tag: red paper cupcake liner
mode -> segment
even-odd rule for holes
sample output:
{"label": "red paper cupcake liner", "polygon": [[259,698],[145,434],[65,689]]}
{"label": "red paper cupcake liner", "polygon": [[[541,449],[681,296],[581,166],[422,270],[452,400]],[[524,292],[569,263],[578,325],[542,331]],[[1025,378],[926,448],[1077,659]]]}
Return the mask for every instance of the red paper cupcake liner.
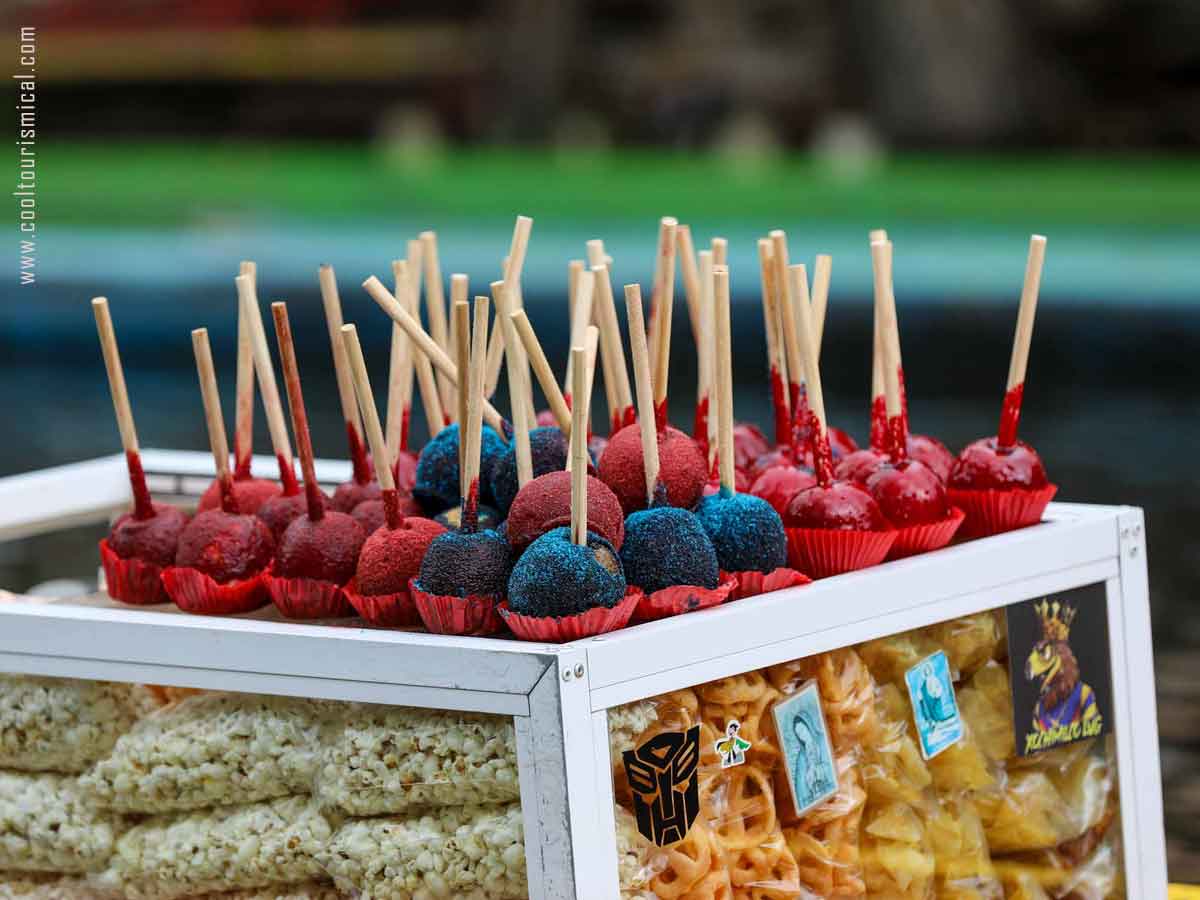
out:
{"label": "red paper cupcake liner", "polygon": [[1010,490],[985,489],[979,490],[948,489],[948,497],[951,504],[962,509],[967,517],[960,531],[963,537],[983,537],[1017,529],[1039,523],[1047,506],[1058,490],[1057,485],[1049,484],[1042,488],[1034,489],[1015,488]]}
{"label": "red paper cupcake liner", "polygon": [[263,576],[266,589],[274,606],[284,616],[289,619],[306,620],[349,617],[356,612],[347,599],[344,588],[330,581],[306,577],[290,578],[273,575],[273,565]]}
{"label": "red paper cupcake liner", "polygon": [[162,572],[162,582],[172,601],[182,610],[189,613],[203,615],[234,615],[254,611],[266,605],[270,599],[263,583],[264,573],[258,573],[248,578],[219,584],[211,576],[189,567],[169,567]]}
{"label": "red paper cupcake liner", "polygon": [[959,507],[951,507],[949,517],[933,523],[899,528],[896,532],[896,539],[887,557],[890,561],[939,549],[949,544],[964,521],[966,514]]}
{"label": "red paper cupcake liner", "polygon": [[644,593],[633,614],[632,621],[638,623],[652,621],[716,606],[726,601],[737,587],[737,578],[726,574],[714,589],[688,585],[677,585],[661,589],[650,594]]}
{"label": "red paper cupcake liner", "polygon": [[343,591],[347,600],[361,618],[374,625],[382,627],[407,627],[418,626],[422,623],[411,595],[407,590],[394,593],[375,595],[363,595],[357,592],[356,580],[352,579]]}
{"label": "red paper cupcake liner", "polygon": [[562,617],[535,617],[522,615],[511,611],[505,601],[498,608],[499,614],[512,632],[521,640],[561,643],[593,636],[621,629],[627,625],[643,596],[643,592],[635,586],[628,586],[624,598],[613,608],[597,607],[574,615]]}
{"label": "red paper cupcake liner", "polygon": [[465,598],[447,595],[437,595],[426,592],[417,587],[415,578],[409,581],[410,593],[422,622],[430,633],[466,636],[483,636],[495,634],[504,630],[504,623],[497,611],[501,597],[485,595],[470,595]]}
{"label": "red paper cupcake liner", "polygon": [[729,598],[730,602],[797,586],[810,584],[813,580],[795,568],[779,567],[768,573],[752,570],[729,572],[722,570],[721,574],[722,580],[732,578],[736,580],[736,584]]}
{"label": "red paper cupcake liner", "polygon": [[121,558],[111,548],[105,538],[99,542],[100,559],[105,575],[106,588],[110,597],[124,603],[134,605],[151,605],[171,602],[161,579],[163,568],[136,558]]}
{"label": "red paper cupcake liner", "polygon": [[810,574],[815,580],[869,567],[884,561],[896,538],[896,531],[856,531],[825,529],[787,528],[789,565]]}

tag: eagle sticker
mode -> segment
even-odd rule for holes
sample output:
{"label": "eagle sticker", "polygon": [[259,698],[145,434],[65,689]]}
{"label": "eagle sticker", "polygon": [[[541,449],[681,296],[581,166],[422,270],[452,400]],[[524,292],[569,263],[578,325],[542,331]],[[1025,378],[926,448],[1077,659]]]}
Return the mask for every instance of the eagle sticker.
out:
{"label": "eagle sticker", "polygon": [[1013,698],[1014,722],[1018,754],[1024,756],[1078,741],[1098,738],[1106,732],[1111,689],[1106,600],[1102,585],[1087,588],[1008,607],[1007,614],[1011,666],[1010,685]]}

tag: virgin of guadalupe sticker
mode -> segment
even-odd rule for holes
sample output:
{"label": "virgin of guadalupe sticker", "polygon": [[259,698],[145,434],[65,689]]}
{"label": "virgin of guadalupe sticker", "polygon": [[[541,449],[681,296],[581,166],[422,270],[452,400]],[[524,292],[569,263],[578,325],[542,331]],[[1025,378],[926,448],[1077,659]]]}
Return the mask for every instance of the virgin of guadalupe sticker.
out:
{"label": "virgin of guadalupe sticker", "polygon": [[800,817],[835,794],[839,788],[831,744],[821,706],[817,684],[811,681],[797,693],[773,707],[773,715],[786,767],[796,815]]}
{"label": "virgin of guadalupe sticker", "polygon": [[665,732],[654,736],[635,749],[622,751],[623,761],[634,802],[634,810],[639,832],[648,840],[660,847],[683,841],[699,813],[698,780],[698,765],[700,756],[699,725],[684,732]]}
{"label": "virgin of guadalupe sticker", "polygon": [[1096,738],[1106,732],[1111,694],[1107,609],[1103,586],[1093,586],[1008,607],[1007,617],[1011,667],[1010,681],[1018,755],[1024,756],[1078,741]]}
{"label": "virgin of guadalupe sticker", "polygon": [[751,748],[752,744],[739,736],[741,726],[737,719],[729,721],[726,727],[725,737],[717,741],[714,746],[715,752],[719,755],[722,769],[731,768],[745,764],[746,759],[746,752]]}
{"label": "virgin of guadalupe sticker", "polygon": [[957,705],[947,657],[944,651],[939,651],[917,663],[904,673],[922,754],[925,759],[931,759],[962,739],[963,726]]}

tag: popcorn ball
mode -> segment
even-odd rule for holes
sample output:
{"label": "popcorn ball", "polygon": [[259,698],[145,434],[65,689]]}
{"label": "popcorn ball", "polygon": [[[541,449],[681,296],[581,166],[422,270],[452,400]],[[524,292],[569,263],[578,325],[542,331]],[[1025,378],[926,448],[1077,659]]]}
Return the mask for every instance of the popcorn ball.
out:
{"label": "popcorn ball", "polygon": [[350,707],[339,731],[331,737],[323,751],[314,789],[322,803],[358,817],[404,812],[418,806],[458,806],[483,803],[502,803],[519,799],[520,794],[513,724],[508,717],[441,711],[365,705]]}
{"label": "popcorn ball", "polygon": [[76,680],[6,675],[0,675],[0,768],[32,772],[45,771],[78,774],[109,753],[119,736],[130,729],[139,718],[157,708],[159,704],[153,692],[140,686]]}
{"label": "popcorn ball", "polygon": [[246,803],[310,792],[317,769],[321,723],[329,718],[329,705],[316,701],[237,694],[213,693],[188,698],[138,723],[132,731],[118,739],[111,755],[80,779],[101,805],[123,812],[158,813]]}
{"label": "popcorn ball", "polygon": [[524,900],[528,895],[520,804],[447,808],[416,817],[354,820],[340,828],[323,850],[322,861],[342,889],[352,888],[372,900],[443,900]]}
{"label": "popcorn ball", "polygon": [[316,855],[328,844],[333,832],[310,797],[290,797],[263,803],[233,806],[175,816],[155,816],[129,830],[117,842],[108,868],[96,878],[97,887],[118,893],[128,900],[173,900],[198,894],[302,883],[322,878],[323,872]]}
{"label": "popcorn ball", "polygon": [[104,867],[120,829],[120,821],[100,812],[89,804],[75,777],[50,774],[27,775],[0,771],[0,870],[34,872],[81,873],[96,871]]}

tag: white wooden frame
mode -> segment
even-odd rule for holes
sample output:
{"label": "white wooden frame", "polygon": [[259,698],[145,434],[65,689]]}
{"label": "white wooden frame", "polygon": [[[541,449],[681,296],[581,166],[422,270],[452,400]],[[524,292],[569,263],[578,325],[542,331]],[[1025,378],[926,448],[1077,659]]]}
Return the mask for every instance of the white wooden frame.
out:
{"label": "white wooden frame", "polygon": [[[238,618],[197,618],[167,611],[26,602],[0,604],[0,671],[150,683],[487,712],[515,717],[531,898],[535,900],[611,900],[619,895],[606,710],[618,704],[1053,592],[1103,582],[1108,605],[1127,896],[1137,898],[1166,897],[1166,866],[1143,515],[1137,508],[1054,504],[1039,526],[708,610],[561,646]],[[0,480],[0,541],[104,519],[129,502],[123,456],[115,456]],[[212,476],[211,459],[202,453],[145,450],[142,459],[153,489],[159,496],[196,497]],[[349,464],[321,460],[318,477],[332,484],[349,477]],[[274,461],[262,458],[255,464],[267,473]]]}

